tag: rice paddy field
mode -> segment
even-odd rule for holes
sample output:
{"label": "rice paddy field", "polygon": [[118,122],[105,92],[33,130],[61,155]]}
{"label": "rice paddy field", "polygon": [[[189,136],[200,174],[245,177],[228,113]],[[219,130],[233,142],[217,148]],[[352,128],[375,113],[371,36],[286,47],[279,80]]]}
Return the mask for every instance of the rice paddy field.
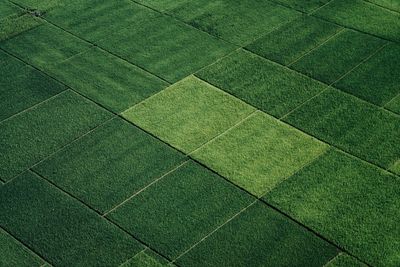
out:
{"label": "rice paddy field", "polygon": [[0,267],[97,266],[146,267],[169,266],[302,266],[307,267],[400,266],[400,0],[127,0],[110,1],[105,0],[0,0]]}

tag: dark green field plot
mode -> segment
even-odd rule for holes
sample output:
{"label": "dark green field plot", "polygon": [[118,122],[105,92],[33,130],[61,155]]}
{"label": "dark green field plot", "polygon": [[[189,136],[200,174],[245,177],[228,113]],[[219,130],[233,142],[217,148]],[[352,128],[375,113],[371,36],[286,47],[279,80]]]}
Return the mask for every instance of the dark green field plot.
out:
{"label": "dark green field plot", "polygon": [[30,67],[13,57],[1,51],[0,52],[0,59],[1,63],[0,68],[1,75],[0,76],[0,107],[1,105],[0,121],[1,121],[15,114],[65,90],[66,88],[49,77]]}
{"label": "dark green field plot", "polygon": [[337,254],[337,250],[331,245],[320,239],[316,236],[260,202],[257,202],[203,241],[176,262],[182,266],[311,266],[322,266]]}
{"label": "dark green field plot", "polygon": [[222,135],[194,153],[194,157],[233,182],[249,191],[257,196],[261,196],[302,167],[313,160],[326,150],[326,145],[269,116],[261,112],[257,112],[239,125],[223,135]]}
{"label": "dark green field plot", "polygon": [[0,226],[7,230],[43,257],[50,263],[56,266],[116,266],[133,256],[143,248],[137,241],[121,230],[103,219],[77,201],[60,191],[31,172],[27,172],[0,188]]}
{"label": "dark green field plot", "polygon": [[380,7],[362,0],[355,0],[351,1],[345,0],[334,0],[316,12],[315,15],[328,20],[339,24],[348,27],[391,40],[393,41],[400,42],[400,13],[394,12]]}
{"label": "dark green field plot", "polygon": [[328,3],[331,0],[274,0],[274,2],[280,3],[283,5],[294,8],[294,9],[309,13],[315,10]]}
{"label": "dark green field plot", "polygon": [[309,16],[301,16],[300,18],[284,25],[269,33],[246,47],[249,50],[264,57],[284,65],[288,65],[289,64],[330,38],[342,29],[340,26]]}
{"label": "dark green field plot", "polygon": [[152,8],[159,11],[167,11],[167,10],[181,6],[191,1],[189,0],[135,0],[135,2]]}
{"label": "dark green field plot", "polygon": [[387,108],[392,111],[397,113],[400,114],[400,94],[398,95],[387,103],[385,106]]}
{"label": "dark green field plot", "polygon": [[334,89],[329,89],[286,117],[285,121],[304,131],[338,147],[352,154],[374,163],[384,168],[392,168],[400,158],[400,148],[398,145],[400,142],[400,116],[378,108],[372,105]]}
{"label": "dark green field plot", "polygon": [[246,117],[256,109],[216,88],[192,76],[175,84],[156,95],[135,106],[123,113],[124,117],[146,130],[150,132],[177,148],[187,153],[192,151],[211,139],[234,125]]}
{"label": "dark green field plot", "polygon": [[22,13],[22,10],[15,5],[10,2],[6,1],[4,1],[0,6],[0,22],[1,24],[1,20],[11,15],[18,14]]}
{"label": "dark green field plot", "polygon": [[363,64],[358,67],[335,84],[334,86],[372,103],[382,106],[400,93],[400,46],[393,44],[389,44]]}
{"label": "dark green field plot", "polygon": [[131,259],[124,263],[124,264],[120,265],[120,267],[156,267],[171,266],[175,266],[173,265],[169,265],[167,260],[166,260],[157,254],[147,249],[137,254]]}
{"label": "dark green field plot", "polygon": [[174,259],[219,226],[224,223],[243,208],[255,200],[247,194],[208,170],[195,163],[190,161],[172,173],[168,175],[130,200],[108,215],[111,220],[167,256]]}
{"label": "dark green field plot", "polygon": [[98,43],[103,47],[138,65],[170,82],[175,82],[209,64],[235,49],[234,46],[191,27],[168,16],[161,16],[138,25],[126,28],[104,40]]}
{"label": "dark green field plot", "polygon": [[96,48],[92,48],[65,61],[52,67],[49,72],[62,82],[105,107],[115,112],[120,112],[135,104],[166,87],[169,84],[162,80],[123,60],[110,54]]}
{"label": "dark green field plot", "polygon": [[345,74],[360,63],[369,56],[386,43],[384,40],[365,34],[360,33],[352,30],[344,30],[319,47],[303,57],[290,67],[294,69],[316,79],[324,82],[330,84],[336,81]]}
{"label": "dark green field plot", "polygon": [[39,105],[10,119],[0,123],[0,163],[0,178],[4,181],[8,180],[30,167],[37,162],[91,129],[111,117],[111,114],[85,99],[70,91],[67,91]]}
{"label": "dark green field plot", "polygon": [[367,267],[367,265],[348,255],[343,253],[340,253],[340,254],[327,264],[326,267]]}
{"label": "dark green field plot", "polygon": [[367,0],[367,2],[370,2],[385,8],[395,11],[400,12],[400,2],[397,0]]}
{"label": "dark green field plot", "polygon": [[144,186],[179,164],[184,158],[184,156],[125,121],[121,119],[113,119],[92,132],[34,168],[38,172],[62,188],[100,212],[105,212],[124,200]]}
{"label": "dark green field plot", "polygon": [[277,117],[282,116],[298,106],[324,89],[326,85],[313,80],[258,56],[243,50],[240,50],[195,74],[197,76],[262,110]]}
{"label": "dark green field plot", "polygon": [[[30,10],[36,10],[42,13],[50,11],[54,8],[64,5],[66,1],[58,0],[45,0],[47,1],[39,0],[13,0],[13,2],[20,6],[21,6]],[[80,0],[71,0],[67,2],[73,2],[75,3]]]}
{"label": "dark green field plot", "polygon": [[195,27],[215,36],[239,45],[244,45],[272,30],[276,27],[298,17],[301,13],[291,9],[266,1],[243,0],[243,1],[230,0],[212,1],[200,0],[202,1],[189,1],[185,4],[170,10],[168,12]]}
{"label": "dark green field plot", "polygon": [[400,254],[399,245],[400,227],[398,223],[400,201],[398,197],[400,193],[399,179],[395,176],[343,153],[332,150],[316,161],[279,185],[264,197],[267,202],[283,210],[292,216],[342,247],[374,266],[400,266]]}

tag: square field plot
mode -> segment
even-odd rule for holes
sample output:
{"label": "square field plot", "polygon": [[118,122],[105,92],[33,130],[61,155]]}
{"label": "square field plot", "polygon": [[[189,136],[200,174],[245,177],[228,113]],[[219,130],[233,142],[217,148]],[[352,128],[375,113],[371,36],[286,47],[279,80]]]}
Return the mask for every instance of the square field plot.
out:
{"label": "square field plot", "polygon": [[260,202],[257,202],[245,210],[200,243],[176,261],[181,266],[285,266],[322,266],[337,254],[336,248],[316,236],[312,233]]}
{"label": "square field plot", "polygon": [[97,128],[92,132],[75,142],[34,168],[39,173],[93,208],[103,213],[112,208],[154,180],[181,163],[184,159],[183,155],[122,119],[114,119]]}
{"label": "square field plot", "polygon": [[376,54],[335,84],[334,86],[342,90],[375,104],[382,106],[388,102],[398,94],[400,93],[400,45],[390,44],[385,47]]}
{"label": "square field plot", "polygon": [[46,23],[23,33],[13,38],[0,43],[0,47],[14,55],[31,64],[42,69],[45,69],[52,65],[60,62],[72,56],[89,48],[90,44],[85,42],[62,30]]}
{"label": "square field plot", "polygon": [[244,45],[248,43],[279,26],[301,15],[301,13],[291,9],[266,1],[242,0],[244,1],[228,0],[214,1],[202,0],[200,1],[191,1],[174,9],[169,10],[168,12],[189,24],[202,30],[210,34],[228,41],[240,45]]}
{"label": "square field plot", "polygon": [[333,89],[329,89],[289,115],[284,120],[302,130],[342,149],[349,153],[376,164],[384,168],[392,168],[396,162],[400,159],[400,133],[400,118],[398,115],[388,112],[352,96]]}
{"label": "square field plot", "polygon": [[0,116],[0,121],[1,121],[38,103],[61,92],[67,88],[51,78],[34,69],[15,58],[1,51],[0,52],[0,74],[0,105],[1,109]]}
{"label": "square field plot", "polygon": [[300,18],[296,19],[291,22],[284,25],[269,33],[246,47],[249,50],[259,55],[284,65],[287,65],[294,61],[331,37],[342,29],[340,26],[327,22],[311,16],[301,16]]}
{"label": "square field plot", "polygon": [[277,117],[281,117],[324,89],[326,85],[292,71],[244,50],[239,51],[198,72],[195,75],[208,82],[222,89],[267,113]]}
{"label": "square field plot", "polygon": [[111,117],[110,113],[90,102],[78,95],[70,91],[66,91],[47,101],[42,103],[29,110],[0,123],[0,179],[6,181],[12,178],[59,149],[65,145]]}
{"label": "square field plot", "polygon": [[194,157],[209,167],[241,187],[258,196],[261,196],[285,179],[290,176],[305,165],[311,162],[327,149],[326,145],[311,137],[261,112],[257,112],[236,127],[212,141],[194,153]]}
{"label": "square field plot", "polygon": [[162,16],[149,20],[138,25],[133,25],[120,31],[106,39],[99,42],[102,47],[159,76],[170,82],[175,82],[193,73],[203,67],[213,62],[228,53],[234,50],[236,47],[185,24],[171,17],[162,15]]}
{"label": "square field plot", "polygon": [[334,0],[316,12],[315,16],[337,23],[341,25],[374,35],[397,42],[400,42],[400,13],[391,11],[363,0],[355,0],[351,1],[345,0]]}
{"label": "square field plot", "polygon": [[216,88],[192,76],[171,86],[160,93],[142,102],[123,113],[124,117],[177,148],[187,153],[191,152],[227,129],[231,127],[246,117],[256,109]]}
{"label": "square field plot", "polygon": [[110,223],[93,211],[48,183],[31,172],[26,172],[0,188],[0,226],[38,253],[55,266],[117,266],[136,254],[143,248],[137,241],[114,225]]}
{"label": "square field plot", "polygon": [[52,67],[50,71],[52,75],[75,90],[100,104],[106,108],[115,112],[120,112],[135,104],[169,85],[162,80],[123,60],[97,48],[93,48],[74,56]]}
{"label": "square field plot", "polygon": [[120,226],[171,259],[174,259],[219,226],[225,222],[254,200],[251,196],[242,191],[220,177],[196,163],[190,161],[182,166],[125,203],[106,216]]}
{"label": "square field plot", "polygon": [[384,45],[386,41],[369,35],[345,29],[322,45],[303,57],[292,65],[291,68],[323,82],[330,84],[336,81],[349,71],[371,55]]}
{"label": "square field plot", "polygon": [[331,150],[310,165],[279,185],[264,197],[267,202],[289,214],[293,217],[353,254],[363,259],[372,266],[399,266],[400,262],[399,247],[400,225],[398,224],[400,200],[400,186],[398,177],[390,174],[374,166],[335,150]]}

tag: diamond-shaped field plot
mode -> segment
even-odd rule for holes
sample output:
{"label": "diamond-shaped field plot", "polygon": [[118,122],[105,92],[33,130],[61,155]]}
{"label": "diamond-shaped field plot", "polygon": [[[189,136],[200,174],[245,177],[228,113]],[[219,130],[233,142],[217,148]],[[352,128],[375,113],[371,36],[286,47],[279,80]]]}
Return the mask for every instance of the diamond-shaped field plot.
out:
{"label": "diamond-shaped field plot", "polygon": [[0,68],[0,96],[1,94],[0,103],[1,108],[0,117],[0,121],[5,119],[48,98],[57,94],[66,89],[66,87],[60,84],[49,77],[30,67],[13,57],[1,51],[0,52],[0,59],[1,63]]}
{"label": "diamond-shaped field plot", "polygon": [[304,131],[344,150],[349,153],[374,163],[384,168],[391,168],[400,158],[400,121],[400,117],[395,114],[381,109],[357,98],[334,89],[330,89],[316,97],[289,115],[284,120]]}
{"label": "diamond-shaped field plot", "polygon": [[370,102],[381,106],[388,102],[398,94],[400,93],[400,45],[390,44],[384,48],[364,63],[358,67],[335,84],[334,86]]}
{"label": "diamond-shaped field plot", "polygon": [[114,225],[110,223],[93,211],[48,183],[31,172],[26,172],[0,188],[0,226],[6,230],[55,266],[117,266],[136,254],[143,248],[137,241]]}
{"label": "diamond-shaped field plot", "polygon": [[340,26],[327,22],[311,16],[303,16],[291,22],[283,25],[277,29],[258,39],[253,43],[247,46],[246,48],[259,55],[282,64],[286,66],[328,39],[342,29]]}
{"label": "diamond-shaped field plot", "polygon": [[137,103],[167,86],[169,84],[162,80],[123,60],[99,49],[94,48],[77,55],[51,68],[51,73],[64,83],[105,107],[116,112],[120,112]]}
{"label": "diamond-shaped field plot", "polygon": [[168,266],[170,267],[175,266],[154,252],[148,249],[145,250],[137,254],[128,261],[121,265],[119,266],[122,267],[159,267]]}
{"label": "diamond-shaped field plot", "polygon": [[0,43],[0,47],[12,54],[17,56],[25,61],[42,69],[46,69],[53,64],[58,63],[90,47],[90,44],[83,41],[66,32],[46,23],[23,33],[13,38]]}
{"label": "diamond-shaped field plot", "polygon": [[104,212],[121,202],[152,181],[178,165],[184,160],[184,156],[167,145],[145,133],[122,119],[114,119],[97,128],[92,132],[53,156],[34,168],[39,173],[73,195],[100,212]]}
{"label": "diamond-shaped field plot", "polygon": [[192,76],[171,86],[160,93],[142,102],[123,113],[124,117],[157,136],[163,140],[183,151],[189,153],[222,132],[231,127],[246,117],[256,109],[216,88]]}
{"label": "diamond-shaped field plot", "polygon": [[212,36],[187,25],[186,24],[168,16],[163,16],[126,28],[104,40],[99,42],[102,47],[159,76],[170,82],[175,82],[191,74],[237,48],[236,47]]}
{"label": "diamond-shaped field plot", "polygon": [[249,52],[240,50],[195,74],[197,76],[254,106],[276,117],[280,117],[287,113],[318,93],[324,89],[326,85],[290,70],[279,65]]}
{"label": "diamond-shaped field plot", "polygon": [[373,266],[400,266],[399,246],[400,226],[398,222],[400,215],[400,201],[399,197],[400,191],[399,178],[374,166],[335,150],[331,150],[313,163],[279,185],[264,197],[266,201],[284,211],[322,235]]}
{"label": "diamond-shaped field plot", "polygon": [[260,112],[257,112],[236,127],[223,134],[195,152],[193,156],[200,161],[223,176],[257,196],[261,196],[283,180],[291,175],[299,169],[313,160],[326,150],[327,146],[315,139],[281,122],[270,116]]}
{"label": "diamond-shaped field plot", "polygon": [[[38,267],[43,265],[45,263],[39,257],[29,250],[22,244],[3,230],[0,227],[0,266],[9,266],[30,267],[34,267],[34,266]],[[1,192],[1,186],[0,189]]]}
{"label": "diamond-shaped field plot", "polygon": [[75,139],[106,120],[111,117],[111,114],[93,103],[74,93],[68,90],[47,101],[42,103],[27,111],[19,114],[10,119],[0,123],[0,178],[4,181],[11,179],[18,174]]}
{"label": "diamond-shaped field plot", "polygon": [[338,253],[336,248],[282,215],[268,207],[263,203],[257,202],[245,210],[236,217],[219,229],[177,260],[177,264],[181,266],[297,266],[322,266]]}
{"label": "diamond-shaped field plot", "polygon": [[324,82],[330,84],[336,81],[353,68],[359,64],[379,48],[383,46],[387,41],[365,34],[350,30],[344,30],[319,47],[303,57],[290,67],[294,69],[316,79]]}
{"label": "diamond-shaped field plot", "polygon": [[258,37],[272,30],[280,25],[298,17],[301,13],[291,9],[266,1],[261,1],[256,4],[251,0],[238,1],[234,0],[210,1],[203,0],[199,1],[191,1],[174,9],[167,11],[182,20],[210,34],[239,45],[243,45],[252,41]]}
{"label": "diamond-shaped field plot", "polygon": [[217,175],[196,163],[190,161],[182,166],[125,203],[106,216],[120,226],[171,259],[175,258],[229,219],[254,200],[252,197]]}
{"label": "diamond-shaped field plot", "polygon": [[330,267],[367,267],[367,265],[359,261],[355,258],[349,255],[344,253],[341,253],[339,254],[327,264],[323,266]]}

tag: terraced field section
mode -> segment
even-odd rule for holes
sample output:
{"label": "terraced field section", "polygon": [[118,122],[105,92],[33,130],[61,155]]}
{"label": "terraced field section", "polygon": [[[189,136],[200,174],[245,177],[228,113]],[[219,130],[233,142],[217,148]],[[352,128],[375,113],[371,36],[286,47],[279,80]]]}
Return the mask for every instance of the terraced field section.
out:
{"label": "terraced field section", "polygon": [[0,6],[0,266],[48,267],[52,266],[149,267],[172,266],[302,266],[307,267],[400,266],[400,90],[400,3],[395,0],[265,0],[218,0],[121,0],[117,1],[3,0]]}

